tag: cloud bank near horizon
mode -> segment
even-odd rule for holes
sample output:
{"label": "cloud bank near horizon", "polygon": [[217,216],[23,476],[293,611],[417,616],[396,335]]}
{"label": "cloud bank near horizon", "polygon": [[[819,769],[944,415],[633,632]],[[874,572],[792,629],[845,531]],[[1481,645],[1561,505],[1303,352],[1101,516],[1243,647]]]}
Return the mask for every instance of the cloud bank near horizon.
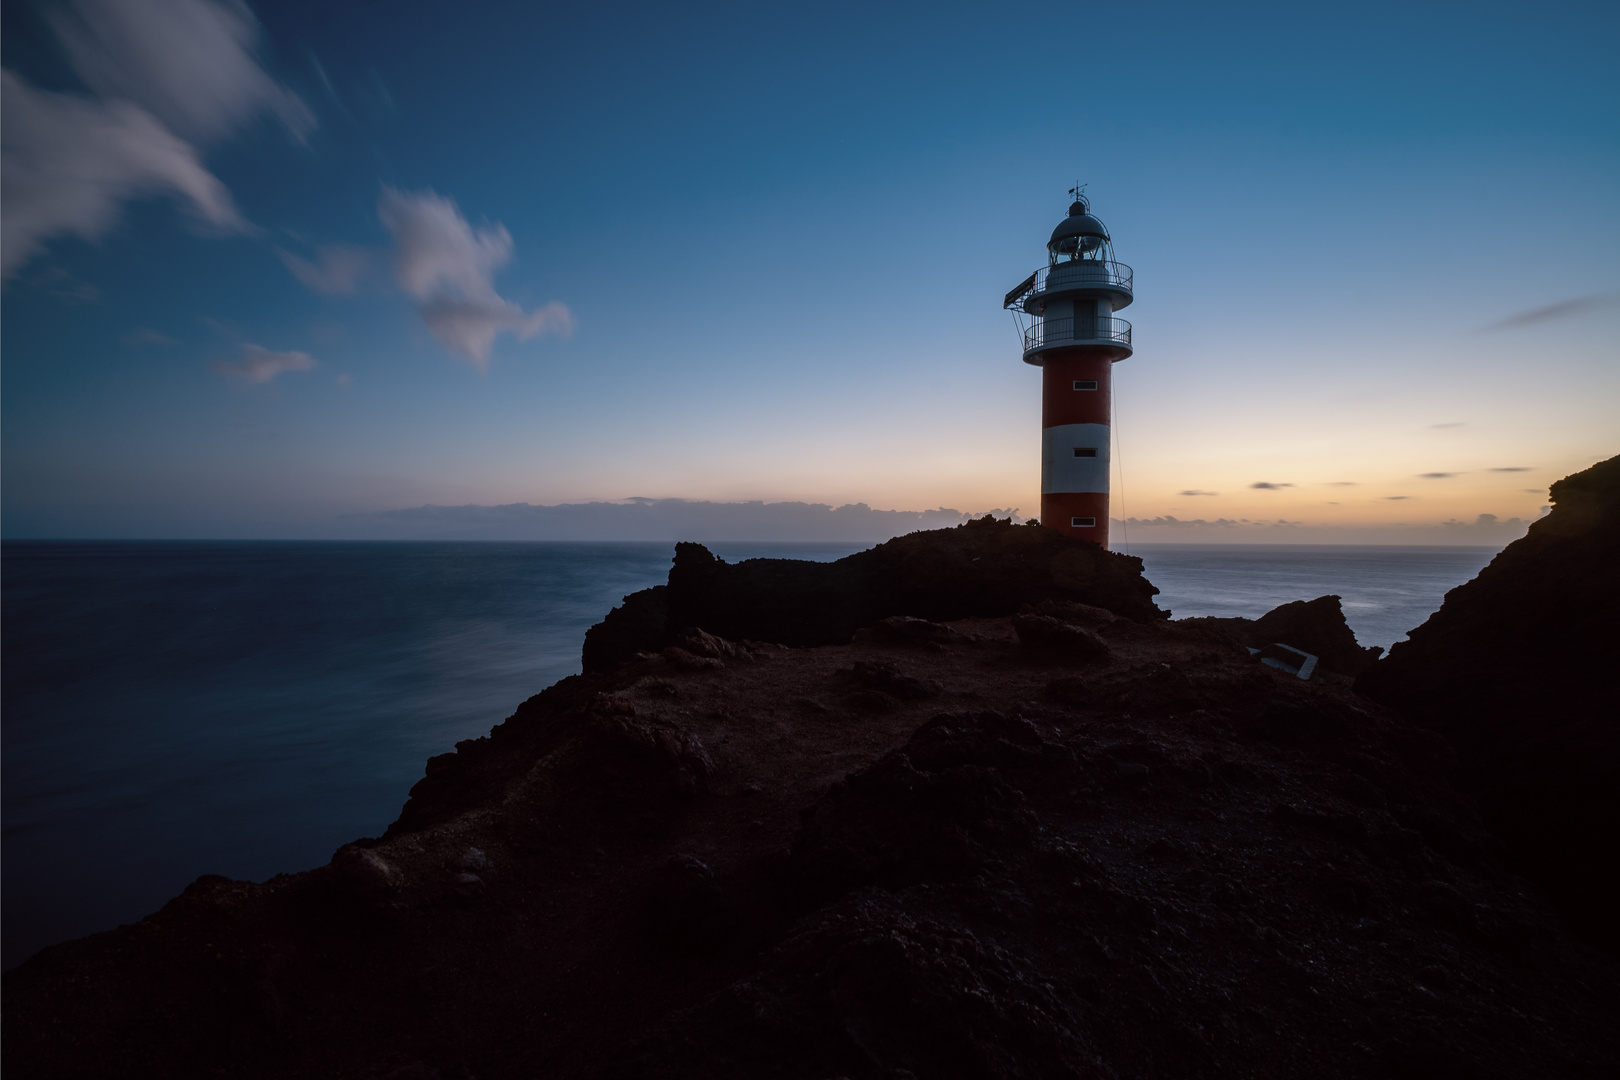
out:
{"label": "cloud bank near horizon", "polygon": [[[636,498],[628,500],[549,505],[522,503],[500,505],[426,506],[347,515],[340,519],[340,533],[352,539],[553,541],[696,541],[879,542],[914,531],[953,527],[988,513],[1020,523],[1030,520],[1011,508],[968,513],[953,508],[913,511],[876,509],[864,503],[744,502]],[[1522,536],[1532,521],[1481,513],[1472,521],[1417,522],[1354,526],[1316,525],[1285,519],[1180,519],[1173,517],[1111,519],[1110,546],[1163,543],[1398,544],[1424,545],[1501,546]]]}
{"label": "cloud bank near horizon", "polygon": [[[618,540],[673,541],[683,540],[746,541],[882,541],[911,531],[953,527],[981,515],[948,508],[920,511],[878,510],[864,503],[839,505],[799,502],[726,502],[640,498],[623,501],[548,505],[521,503],[492,506],[424,506],[343,517],[346,533],[374,538],[608,541]],[[994,516],[1024,520],[1012,510],[989,510]]]}
{"label": "cloud bank near horizon", "polygon": [[1367,525],[1313,525],[1285,519],[1261,520],[1220,518],[1214,519],[1181,519],[1169,514],[1148,519],[1111,519],[1110,546],[1118,549],[1123,544],[1186,543],[1205,544],[1222,543],[1438,545],[1473,546],[1503,546],[1523,536],[1533,520],[1517,517],[1502,519],[1491,513],[1480,513],[1470,522],[1453,518],[1442,522],[1391,523]]}

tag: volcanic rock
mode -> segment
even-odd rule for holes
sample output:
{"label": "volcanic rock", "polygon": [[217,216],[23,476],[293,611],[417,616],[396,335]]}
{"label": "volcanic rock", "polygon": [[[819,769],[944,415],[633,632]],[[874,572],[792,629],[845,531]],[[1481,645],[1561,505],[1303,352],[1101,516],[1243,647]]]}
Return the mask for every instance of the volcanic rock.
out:
{"label": "volcanic rock", "polygon": [[1620,456],[1560,480],[1551,487],[1552,511],[1495,557],[1475,579],[1449,592],[1441,609],[1362,676],[1357,688],[1448,738],[1461,758],[1463,784],[1478,797],[1487,822],[1505,845],[1510,865],[1545,887],[1591,941],[1620,952],[1620,921],[1614,916],[1620,894],[1620,583]]}
{"label": "volcanic rock", "polygon": [[585,671],[597,671],[667,645],[676,629],[696,627],[732,640],[757,640],[800,646],[848,643],[858,630],[897,616],[939,623],[964,618],[1015,614],[1024,605],[1056,600],[1101,608],[1113,615],[1144,623],[1169,616],[1152,602],[1158,590],[1142,577],[1142,561],[1036,526],[1020,526],[988,517],[955,528],[914,533],[831,563],[759,558],[728,565],[699,544],[678,543],[668,585],[630,595],[587,635],[583,655]]}
{"label": "volcanic rock", "polygon": [[938,644],[953,640],[956,636],[949,626],[924,619],[906,616],[894,616],[877,621],[871,628],[872,634],[877,640],[917,645]]}
{"label": "volcanic rock", "polygon": [[[781,640],[778,609],[807,611],[811,592],[759,582],[835,582],[849,572],[719,564],[699,548],[682,557],[720,591],[707,601],[690,580],[634,602],[599,643],[621,648],[631,624],[658,630],[632,653],[546,688],[485,736],[434,758],[386,835],[346,846],[329,866],[256,884],[206,876],[141,923],[47,949],[5,976],[3,1018],[7,1076],[747,1078],[1322,1077],[1607,1077],[1620,1073],[1620,964],[1575,937],[1537,891],[1505,870],[1471,803],[1452,785],[1459,758],[1446,739],[1340,684],[1307,683],[1262,664],[1222,632],[1161,619],[1132,564],[996,522],[953,531],[912,551],[919,565],[937,562],[948,604],[995,606],[998,614],[954,618],[877,585],[824,594],[833,612],[810,631],[843,634],[874,594],[874,622],[902,614],[943,624],[949,633],[918,646],[905,632],[781,650],[741,642]],[[1108,651],[1076,672],[1030,660],[1011,619],[1036,618],[1107,635]],[[1061,584],[1078,564],[1120,595]],[[666,647],[721,665],[689,670],[658,654]],[[1047,601],[1106,607],[1109,619]],[[925,580],[897,559],[897,580]]]}
{"label": "volcanic rock", "polygon": [[1086,663],[1106,659],[1109,651],[1105,642],[1094,633],[1081,627],[1070,624],[1048,615],[1021,614],[1013,618],[1012,625],[1026,654],[1031,656],[1075,663]]}

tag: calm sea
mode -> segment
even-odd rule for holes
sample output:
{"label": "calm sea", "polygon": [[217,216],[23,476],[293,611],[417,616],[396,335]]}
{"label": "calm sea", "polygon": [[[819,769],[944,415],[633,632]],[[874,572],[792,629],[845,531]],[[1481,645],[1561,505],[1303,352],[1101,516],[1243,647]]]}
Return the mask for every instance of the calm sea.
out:
{"label": "calm sea", "polygon": [[[47,944],[139,919],[205,872],[252,880],[322,864],[344,841],[381,832],[397,814],[427,757],[488,731],[526,697],[578,669],[582,633],[625,594],[665,580],[673,545],[657,543],[457,543],[9,542],[3,545],[3,843],[0,847],[4,967],[10,968]],[[1137,548],[1166,608],[1187,615],[1257,615],[1282,602],[1337,592],[1362,643],[1389,645],[1437,608],[1445,591],[1471,578],[1493,555],[1492,549],[1158,546]],[[861,549],[859,544],[710,544],[728,561],[761,556],[831,560]]]}

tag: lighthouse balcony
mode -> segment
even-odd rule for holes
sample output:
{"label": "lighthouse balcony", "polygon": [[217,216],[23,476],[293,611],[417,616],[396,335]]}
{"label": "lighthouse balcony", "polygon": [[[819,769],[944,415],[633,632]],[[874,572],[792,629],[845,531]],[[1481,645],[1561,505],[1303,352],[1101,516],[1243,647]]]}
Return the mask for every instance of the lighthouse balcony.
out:
{"label": "lighthouse balcony", "polygon": [[1060,348],[1086,346],[1098,346],[1111,349],[1115,354],[1115,359],[1122,359],[1132,354],[1131,323],[1121,319],[1104,317],[1079,317],[1075,318],[1047,319],[1032,325],[1024,334],[1024,357],[1026,361],[1039,362],[1037,354]]}
{"label": "lighthouse balcony", "polygon": [[1016,307],[1030,314],[1041,314],[1049,300],[1065,295],[1085,294],[1110,296],[1115,309],[1128,305],[1133,297],[1133,269],[1127,265],[1109,260],[1075,259],[1038,269],[1005,296],[1004,307],[1011,309]]}

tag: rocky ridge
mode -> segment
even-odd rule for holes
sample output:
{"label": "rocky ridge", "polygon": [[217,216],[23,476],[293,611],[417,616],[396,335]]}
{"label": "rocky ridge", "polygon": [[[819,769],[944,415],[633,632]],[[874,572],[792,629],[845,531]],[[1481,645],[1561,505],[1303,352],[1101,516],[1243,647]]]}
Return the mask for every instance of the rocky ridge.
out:
{"label": "rocky ridge", "polygon": [[1371,697],[1389,703],[1414,722],[1444,735],[1461,756],[1461,785],[1474,795],[1513,868],[1545,887],[1588,939],[1620,955],[1620,923],[1615,914],[1620,893],[1620,619],[1620,456],[1560,480],[1550,488],[1551,513],[1532,525],[1527,535],[1504,549],[1475,579],[1449,592],[1441,609],[1369,670],[1358,686]]}
{"label": "rocky ridge", "polygon": [[[325,867],[256,884],[206,876],[141,923],[46,950],[5,978],[5,1064],[15,1076],[514,1077],[1599,1077],[1620,1072],[1620,965],[1578,940],[1539,892],[1504,866],[1501,846],[1454,783],[1459,758],[1447,740],[1337,681],[1305,681],[1256,661],[1233,627],[1164,619],[1138,566],[1046,531],[996,522],[904,538],[886,557],[828,570],[718,564],[701,548],[682,546],[665,591],[617,608],[585,673],[547,688],[484,737],[434,759],[386,836],[345,845]],[[828,613],[798,648],[765,634],[784,610]],[[938,608],[906,593],[931,564],[947,574]],[[790,600],[759,611],[773,581]]]}

